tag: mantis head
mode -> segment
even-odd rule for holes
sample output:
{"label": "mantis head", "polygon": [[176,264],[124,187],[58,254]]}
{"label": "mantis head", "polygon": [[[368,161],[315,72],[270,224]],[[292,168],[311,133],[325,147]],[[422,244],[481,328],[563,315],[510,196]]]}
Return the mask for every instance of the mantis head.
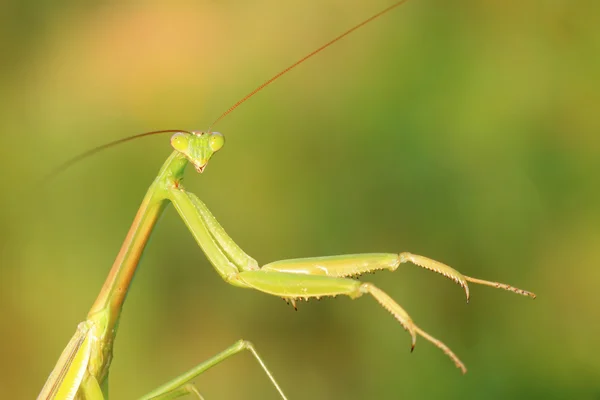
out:
{"label": "mantis head", "polygon": [[171,138],[171,144],[174,149],[186,157],[194,166],[198,173],[202,173],[212,155],[223,147],[224,143],[224,136],[218,132],[206,132],[194,131],[191,133],[179,132],[174,134]]}

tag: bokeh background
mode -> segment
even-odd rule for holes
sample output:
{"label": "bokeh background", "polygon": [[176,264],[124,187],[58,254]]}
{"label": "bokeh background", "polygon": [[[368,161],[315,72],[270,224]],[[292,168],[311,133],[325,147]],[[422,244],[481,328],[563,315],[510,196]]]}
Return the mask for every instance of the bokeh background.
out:
{"label": "bokeh background", "polygon": [[[226,285],[215,273],[171,207],[162,218],[146,252],[126,304],[117,339],[109,384],[113,399],[135,398],[242,338],[253,340],[291,399],[497,398],[600,399],[600,4],[596,1],[413,1],[354,34],[286,76],[227,117],[216,128],[225,134],[228,142],[201,177],[190,171],[185,185],[204,200],[235,240],[261,262],[294,257],[378,251],[410,251],[447,262],[468,275],[507,282],[537,292],[536,301],[486,287],[472,287],[472,303],[466,306],[461,288],[436,275],[410,265],[366,277],[394,297],[423,328],[449,345],[468,366],[464,377],[440,351],[421,339],[411,355],[408,334],[370,298],[325,300],[299,304],[298,313],[279,299]],[[149,183],[170,151],[167,136],[146,139],[106,151],[49,180],[43,179],[55,166],[84,150],[132,134],[161,128],[204,129],[226,108],[273,74],[357,22],[389,5],[390,1],[251,1],[93,2],[4,0],[0,5],[0,170],[3,184],[0,199],[0,399],[30,399],[37,395],[60,353],[97,295]],[[248,354],[228,360],[195,381],[206,399],[276,399],[277,393]]]}

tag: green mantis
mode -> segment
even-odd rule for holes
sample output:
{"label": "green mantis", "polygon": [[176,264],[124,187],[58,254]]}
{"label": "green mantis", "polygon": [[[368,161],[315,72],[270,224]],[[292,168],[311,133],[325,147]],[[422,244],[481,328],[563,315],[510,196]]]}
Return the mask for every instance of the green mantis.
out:
{"label": "green mantis", "polygon": [[[212,156],[223,148],[225,140],[223,135],[209,129],[205,132],[190,132],[182,130],[154,131],[122,140],[166,132],[174,133],[170,142],[173,150],[149,188],[110,272],[85,321],[79,324],[74,335],[63,352],[40,394],[38,399],[103,399],[108,397],[108,376],[115,336],[124,302],[143,251],[158,219],[169,203],[172,204],[213,267],[225,282],[241,288],[252,289],[282,298],[294,305],[297,300],[344,295],[353,299],[366,295],[374,299],[395,318],[410,335],[413,349],[418,336],[425,338],[443,351],[463,373],[467,371],[463,363],[445,344],[433,337],[416,325],[406,311],[382,290],[370,283],[352,279],[362,274],[385,269],[394,271],[403,263],[411,263],[446,276],[461,286],[469,300],[469,282],[501,288],[518,294],[535,297],[533,293],[504,284],[469,277],[444,264],[426,257],[405,252],[360,254],[286,260],[261,265],[238,246],[228,235],[203,202],[195,195],[185,190],[182,181],[186,167],[191,164],[198,173],[203,173]],[[241,340],[208,360],[142,397],[146,399],[167,399],[192,394],[200,397],[199,392],[189,381],[216,364],[247,349],[256,359],[282,398],[286,398],[281,388],[251,343]],[[219,117],[215,123],[271,82],[310,57],[356,29],[403,3],[400,1],[344,33],[267,81],[241,100]]]}

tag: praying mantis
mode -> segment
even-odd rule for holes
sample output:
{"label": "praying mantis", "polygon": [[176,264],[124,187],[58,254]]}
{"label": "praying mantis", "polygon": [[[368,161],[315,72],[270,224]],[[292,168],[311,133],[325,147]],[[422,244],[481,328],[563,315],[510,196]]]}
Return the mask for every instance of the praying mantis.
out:
{"label": "praying mantis", "polygon": [[[345,32],[272,77],[229,108],[205,131],[167,130],[154,131],[132,136],[94,149],[70,160],[58,169],[63,169],[96,152],[120,143],[142,137],[166,133],[173,134],[170,140],[173,151],[163,165],[147,192],[109,274],[85,321],[81,322],[60,357],[37,399],[87,399],[92,400],[108,398],[108,373],[113,355],[112,350],[123,305],[141,256],[158,219],[169,203],[172,204],[199,246],[222,279],[233,286],[255,290],[285,299],[295,307],[298,300],[344,295],[353,299],[366,295],[371,296],[398,321],[411,337],[412,350],[419,335],[443,351],[464,374],[467,368],[449,347],[420,328],[403,308],[386,293],[371,283],[353,279],[365,273],[384,270],[395,271],[402,263],[411,263],[449,278],[463,288],[468,302],[470,294],[468,283],[487,285],[534,298],[536,294],[505,284],[466,276],[447,265],[429,258],[407,252],[357,254],[283,260],[261,265],[234,242],[202,201],[183,187],[182,180],[186,167],[191,164],[198,173],[203,173],[214,154],[223,148],[225,141],[223,134],[212,131],[212,127],[241,104],[283,75],[308,59],[359,28],[403,4],[406,0],[397,2]],[[282,398],[286,396],[252,343],[241,339],[225,350],[142,397],[142,399],[169,399],[190,395],[202,396],[190,381],[213,366],[245,350],[252,354]]]}

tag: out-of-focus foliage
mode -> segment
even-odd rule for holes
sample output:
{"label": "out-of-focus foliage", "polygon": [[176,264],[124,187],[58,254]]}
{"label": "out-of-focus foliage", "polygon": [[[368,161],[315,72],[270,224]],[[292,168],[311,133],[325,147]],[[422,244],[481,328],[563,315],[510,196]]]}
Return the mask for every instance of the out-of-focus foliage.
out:
{"label": "out-of-focus foliage", "polygon": [[[241,338],[253,340],[292,399],[499,398],[598,398],[600,394],[600,46],[600,3],[596,1],[413,1],[354,34],[257,95],[216,127],[227,136],[227,146],[216,156],[201,177],[190,171],[186,185],[204,200],[238,243],[261,262],[284,258],[345,253],[407,250],[445,261],[468,275],[503,281],[537,292],[537,301],[484,287],[472,287],[472,303],[466,306],[460,287],[412,265],[366,277],[396,298],[422,327],[448,344],[469,367],[464,377],[441,352],[421,339],[411,355],[408,334],[370,298],[300,303],[298,313],[279,299],[225,285],[214,272],[172,209],[162,218],[146,253],[123,312],[111,372],[111,392],[114,398],[132,398],[146,392]],[[169,151],[167,137],[147,139],[99,154],[49,181],[42,180],[55,165],[86,149],[131,134],[164,128],[203,129],[234,102],[271,75],[355,23],[389,5],[390,1],[303,1],[50,2],[6,0],[0,5],[0,158],[3,189],[0,198],[0,399],[33,398],[98,292],[145,191]],[[276,393],[249,355],[235,357],[196,380],[206,398],[276,398]]]}

